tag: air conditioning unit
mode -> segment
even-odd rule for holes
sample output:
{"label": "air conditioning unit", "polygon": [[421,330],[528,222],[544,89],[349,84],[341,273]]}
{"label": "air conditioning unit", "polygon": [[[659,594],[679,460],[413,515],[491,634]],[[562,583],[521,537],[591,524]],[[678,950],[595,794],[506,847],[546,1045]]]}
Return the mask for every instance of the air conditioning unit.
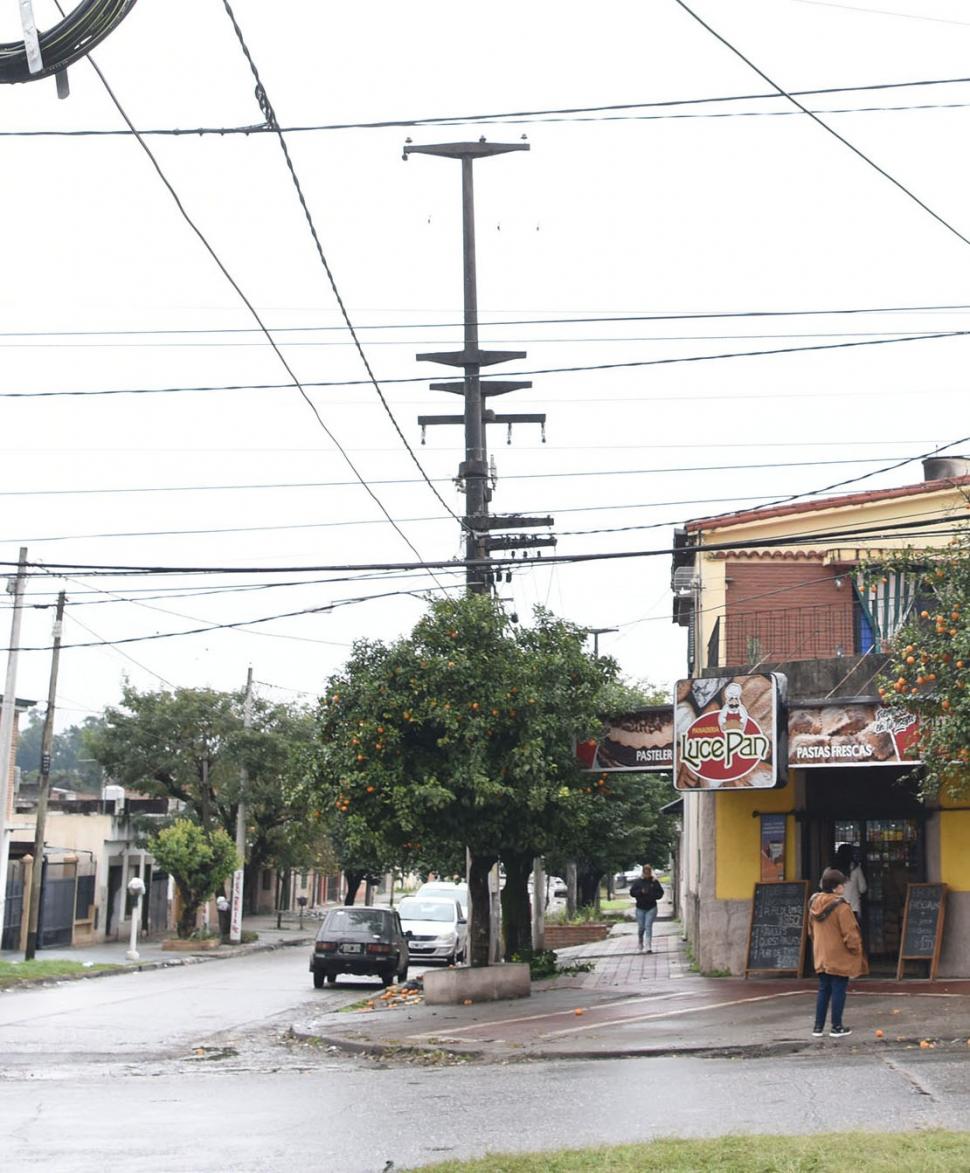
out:
{"label": "air conditioning unit", "polygon": [[688,594],[692,592],[697,584],[698,580],[695,576],[694,568],[690,566],[682,566],[674,568],[672,578],[672,588],[675,593],[679,595]]}

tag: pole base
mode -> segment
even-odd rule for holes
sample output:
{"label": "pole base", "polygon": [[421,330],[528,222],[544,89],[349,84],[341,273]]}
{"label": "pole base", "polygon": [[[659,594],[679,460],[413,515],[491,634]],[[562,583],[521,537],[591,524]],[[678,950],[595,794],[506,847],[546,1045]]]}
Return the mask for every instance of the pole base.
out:
{"label": "pole base", "polygon": [[126,953],[126,959],[130,961],[136,961],[140,960],[140,955],[137,950],[129,949]]}

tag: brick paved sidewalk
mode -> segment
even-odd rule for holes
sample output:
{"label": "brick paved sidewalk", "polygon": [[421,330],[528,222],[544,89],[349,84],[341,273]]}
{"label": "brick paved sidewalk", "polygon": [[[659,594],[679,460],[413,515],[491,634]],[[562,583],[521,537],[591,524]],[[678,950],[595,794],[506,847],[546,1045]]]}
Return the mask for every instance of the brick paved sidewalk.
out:
{"label": "brick paved sidewalk", "polygon": [[663,920],[653,924],[653,953],[638,952],[635,923],[621,923],[615,926],[606,940],[556,951],[561,964],[588,961],[594,963],[595,968],[591,973],[553,980],[549,985],[566,984],[587,990],[607,989],[616,987],[637,988],[648,982],[662,982],[690,975],[690,966],[679,921]]}

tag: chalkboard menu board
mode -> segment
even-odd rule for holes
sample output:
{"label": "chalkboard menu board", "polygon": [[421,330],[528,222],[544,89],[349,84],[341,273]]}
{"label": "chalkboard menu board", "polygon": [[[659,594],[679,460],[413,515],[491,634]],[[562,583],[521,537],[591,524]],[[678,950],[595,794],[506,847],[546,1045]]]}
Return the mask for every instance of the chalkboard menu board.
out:
{"label": "chalkboard menu board", "polygon": [[755,884],[749,933],[745,974],[763,972],[788,972],[800,975],[803,966],[806,935],[806,919],[805,915],[808,885],[807,881],[759,883]]}
{"label": "chalkboard menu board", "polygon": [[896,980],[902,979],[906,960],[928,960],[930,964],[929,978],[935,978],[941,944],[945,907],[946,885],[942,883],[908,884]]}

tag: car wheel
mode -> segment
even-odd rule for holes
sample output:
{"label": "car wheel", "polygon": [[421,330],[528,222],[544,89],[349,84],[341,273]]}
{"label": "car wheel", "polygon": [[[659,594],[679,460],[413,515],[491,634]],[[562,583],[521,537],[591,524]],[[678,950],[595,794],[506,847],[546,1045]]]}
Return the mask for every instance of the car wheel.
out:
{"label": "car wheel", "polygon": [[457,963],[457,959],[458,957],[457,952],[453,952],[451,955],[445,958],[445,966],[455,966]]}
{"label": "car wheel", "polygon": [[321,971],[313,970],[313,984],[315,989],[319,989],[323,988],[325,975]]}
{"label": "car wheel", "polygon": [[394,980],[394,969],[389,970],[382,970],[379,975],[382,984],[385,988],[390,986]]}
{"label": "car wheel", "polygon": [[335,985],[337,980],[337,973],[327,973],[327,980],[331,985]]}

